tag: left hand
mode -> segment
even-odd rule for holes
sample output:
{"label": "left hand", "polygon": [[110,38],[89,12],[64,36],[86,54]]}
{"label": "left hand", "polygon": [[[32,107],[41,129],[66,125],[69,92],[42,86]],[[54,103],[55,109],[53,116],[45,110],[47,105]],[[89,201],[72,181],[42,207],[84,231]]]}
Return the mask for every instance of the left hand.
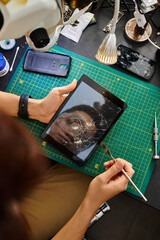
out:
{"label": "left hand", "polygon": [[[56,87],[52,89],[48,95],[44,98],[40,100],[29,99],[29,103],[28,108],[29,116],[30,118],[38,120],[45,123],[48,123],[54,115],[60,106],[67,97],[68,95],[68,93],[72,92],[76,87],[77,83],[78,82],[74,79],[71,84],[61,87]],[[31,101],[36,101],[37,105],[35,110],[35,105],[33,108],[33,102]]]}

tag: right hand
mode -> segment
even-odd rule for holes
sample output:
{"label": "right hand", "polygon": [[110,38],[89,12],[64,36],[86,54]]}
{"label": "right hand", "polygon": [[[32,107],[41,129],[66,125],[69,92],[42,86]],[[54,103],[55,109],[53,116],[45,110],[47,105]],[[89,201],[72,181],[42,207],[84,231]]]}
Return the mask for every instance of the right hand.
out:
{"label": "right hand", "polygon": [[106,171],[103,173],[94,178],[90,184],[86,196],[87,201],[89,201],[93,208],[97,208],[98,209],[100,205],[114,196],[123,191],[127,189],[128,184],[128,180],[125,175],[120,170],[124,169],[131,179],[132,175],[133,177],[134,171],[132,167],[132,164],[122,159],[118,158],[115,163],[113,160],[112,160],[103,164],[106,168]]}

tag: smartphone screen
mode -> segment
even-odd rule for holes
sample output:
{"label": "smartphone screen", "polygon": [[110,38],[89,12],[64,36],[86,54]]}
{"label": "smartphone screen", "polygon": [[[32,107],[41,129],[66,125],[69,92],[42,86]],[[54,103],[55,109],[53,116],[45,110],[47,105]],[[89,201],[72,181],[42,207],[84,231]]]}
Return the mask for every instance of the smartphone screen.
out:
{"label": "smartphone screen", "polygon": [[132,49],[127,47],[123,45],[119,45],[118,48],[118,53],[117,64],[123,68],[128,70],[145,79],[148,80],[151,78],[156,68],[156,62],[140,54]]}

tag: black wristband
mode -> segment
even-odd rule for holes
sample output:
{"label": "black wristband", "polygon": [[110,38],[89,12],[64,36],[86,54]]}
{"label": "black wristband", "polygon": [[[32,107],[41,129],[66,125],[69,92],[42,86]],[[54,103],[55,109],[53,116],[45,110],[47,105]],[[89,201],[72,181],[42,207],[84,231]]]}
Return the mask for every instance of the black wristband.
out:
{"label": "black wristband", "polygon": [[22,94],[20,97],[19,106],[18,116],[21,118],[26,119],[28,119],[29,114],[28,113],[28,99],[32,97],[30,95],[26,95]]}

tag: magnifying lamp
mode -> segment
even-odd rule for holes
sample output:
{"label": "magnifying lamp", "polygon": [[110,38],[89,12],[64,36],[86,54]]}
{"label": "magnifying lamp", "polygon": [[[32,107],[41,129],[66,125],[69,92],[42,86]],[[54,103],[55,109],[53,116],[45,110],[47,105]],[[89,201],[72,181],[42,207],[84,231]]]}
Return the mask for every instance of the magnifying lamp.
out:
{"label": "magnifying lamp", "polygon": [[118,18],[120,2],[120,0],[115,0],[115,4],[114,13],[111,30],[110,30],[109,34],[105,37],[100,46],[97,52],[96,56],[95,56],[98,61],[105,64],[115,64],[117,61],[117,50],[116,41],[116,37],[115,33],[116,25]]}

